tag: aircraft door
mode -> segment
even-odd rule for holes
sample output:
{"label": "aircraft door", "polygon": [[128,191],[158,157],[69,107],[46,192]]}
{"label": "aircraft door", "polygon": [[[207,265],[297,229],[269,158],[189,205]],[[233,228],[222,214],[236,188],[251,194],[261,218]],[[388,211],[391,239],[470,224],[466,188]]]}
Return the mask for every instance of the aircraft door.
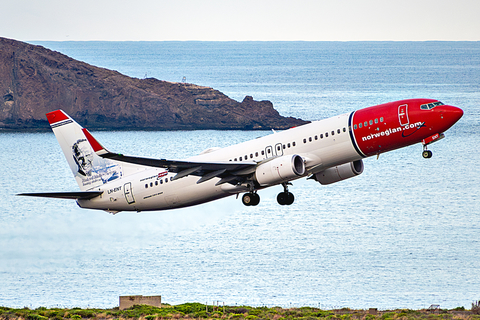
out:
{"label": "aircraft door", "polygon": [[282,156],[283,154],[283,147],[281,143],[277,143],[275,146],[275,150],[276,156]]}
{"label": "aircraft door", "polygon": [[135,203],[135,198],[134,200],[131,184],[130,182],[124,184],[124,192],[126,200],[128,204],[131,204]]}
{"label": "aircraft door", "polygon": [[401,104],[398,108],[398,112],[399,120],[401,126],[405,126],[409,124],[408,109],[408,105],[406,104],[402,105]]}
{"label": "aircraft door", "polygon": [[273,157],[274,155],[272,146],[267,146],[265,149],[265,157],[268,158]]}

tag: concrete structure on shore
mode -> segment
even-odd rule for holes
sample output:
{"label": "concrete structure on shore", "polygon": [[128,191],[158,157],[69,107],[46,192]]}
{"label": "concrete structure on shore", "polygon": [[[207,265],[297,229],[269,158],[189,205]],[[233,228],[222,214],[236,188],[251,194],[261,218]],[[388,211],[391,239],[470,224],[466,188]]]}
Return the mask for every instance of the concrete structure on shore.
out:
{"label": "concrete structure on shore", "polygon": [[131,296],[120,296],[119,299],[119,308],[120,310],[124,310],[129,308],[135,305],[147,305],[161,308],[162,306],[161,300],[161,296],[147,296],[137,295],[133,295]]}

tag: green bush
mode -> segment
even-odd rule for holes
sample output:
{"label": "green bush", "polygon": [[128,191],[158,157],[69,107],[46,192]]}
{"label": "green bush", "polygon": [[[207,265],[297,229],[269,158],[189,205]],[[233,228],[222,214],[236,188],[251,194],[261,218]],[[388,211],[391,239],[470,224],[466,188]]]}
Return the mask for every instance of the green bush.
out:
{"label": "green bush", "polygon": [[48,320],[48,318],[44,316],[39,315],[34,313],[29,313],[31,314],[26,315],[26,319],[29,320]]}
{"label": "green bush", "polygon": [[392,320],[395,316],[395,312],[387,312],[385,313],[381,316],[381,320]]}
{"label": "green bush", "polygon": [[327,317],[332,315],[334,314],[330,311],[326,311],[320,310],[319,311],[313,312],[311,315],[315,317]]}
{"label": "green bush", "polygon": [[146,305],[135,305],[129,308],[118,312],[117,314],[127,318],[138,318],[142,316],[151,315],[155,315],[162,312],[162,309],[157,307]]}
{"label": "green bush", "polygon": [[187,303],[183,304],[177,305],[172,308],[176,310],[177,311],[181,312],[184,314],[189,314],[199,312],[206,311],[206,305],[199,303]]}

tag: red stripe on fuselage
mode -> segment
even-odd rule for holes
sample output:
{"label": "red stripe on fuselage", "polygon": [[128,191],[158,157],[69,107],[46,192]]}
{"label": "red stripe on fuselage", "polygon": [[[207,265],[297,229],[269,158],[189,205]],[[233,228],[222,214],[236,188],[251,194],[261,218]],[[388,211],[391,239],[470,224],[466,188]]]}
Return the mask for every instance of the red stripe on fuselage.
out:
{"label": "red stripe on fuselage", "polygon": [[47,119],[50,125],[54,124],[61,121],[69,119],[68,118],[68,116],[61,110],[55,110],[57,111],[50,112],[46,114]]}
{"label": "red stripe on fuselage", "polygon": [[439,100],[425,99],[410,99],[383,104],[359,110],[355,112],[352,120],[352,130],[358,147],[366,156],[370,156],[403,147],[420,142],[424,139],[437,133],[443,133],[462,117],[463,111],[457,107],[443,105],[427,110],[420,109],[420,105],[436,102]]}

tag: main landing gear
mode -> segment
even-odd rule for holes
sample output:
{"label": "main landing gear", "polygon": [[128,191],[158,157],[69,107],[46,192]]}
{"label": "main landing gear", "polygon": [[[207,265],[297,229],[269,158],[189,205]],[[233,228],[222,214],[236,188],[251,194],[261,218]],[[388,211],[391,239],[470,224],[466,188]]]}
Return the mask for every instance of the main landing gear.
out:
{"label": "main landing gear", "polygon": [[289,205],[293,204],[294,200],[294,195],[288,191],[288,185],[291,183],[282,183],[282,184],[284,188],[284,192],[279,193],[277,197],[277,202],[281,205]]}
{"label": "main landing gear", "polygon": [[[289,205],[293,204],[294,200],[294,195],[288,191],[288,185],[292,185],[289,183],[282,183],[283,187],[284,187],[284,191],[278,194],[277,198],[277,202],[281,205]],[[242,203],[246,206],[254,206],[258,205],[260,201],[260,197],[256,191],[251,191],[247,193],[245,193],[242,197]]]}
{"label": "main landing gear", "polygon": [[431,158],[433,154],[432,151],[428,150],[426,144],[424,147],[424,151],[422,153],[423,158],[428,159],[426,158]]}
{"label": "main landing gear", "polygon": [[255,192],[248,192],[243,195],[242,200],[243,204],[247,206],[255,206],[259,204],[260,200],[260,196]]}

